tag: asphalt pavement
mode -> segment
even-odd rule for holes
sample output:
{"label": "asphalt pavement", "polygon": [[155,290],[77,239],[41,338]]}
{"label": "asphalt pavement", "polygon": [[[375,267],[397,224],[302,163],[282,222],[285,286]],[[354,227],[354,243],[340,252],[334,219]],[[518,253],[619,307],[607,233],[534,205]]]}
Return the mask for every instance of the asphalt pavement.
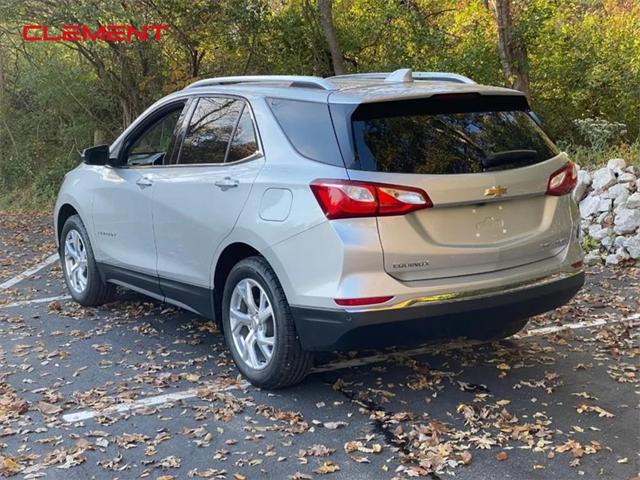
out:
{"label": "asphalt pavement", "polygon": [[313,373],[297,387],[271,392],[251,387],[238,375],[214,322],[122,289],[116,301],[99,308],[83,308],[68,299],[58,262],[46,263],[54,249],[47,217],[4,216],[0,229],[0,285],[30,271],[12,286],[0,289],[0,477],[64,479],[121,478],[184,479],[188,478],[267,479],[347,478],[352,479],[428,478],[491,479],[638,479],[640,423],[638,371],[640,310],[640,270],[628,267],[619,269],[591,268],[587,273],[587,285],[569,305],[533,319],[521,334],[506,341],[478,344],[458,339],[412,348],[321,355]]}

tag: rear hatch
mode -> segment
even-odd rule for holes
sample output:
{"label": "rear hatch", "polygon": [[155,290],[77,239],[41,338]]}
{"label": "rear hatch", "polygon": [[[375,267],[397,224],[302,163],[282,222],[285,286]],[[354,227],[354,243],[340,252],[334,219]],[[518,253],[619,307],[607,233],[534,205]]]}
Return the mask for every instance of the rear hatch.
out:
{"label": "rear hatch", "polygon": [[565,249],[571,237],[572,225],[568,196],[546,196],[550,176],[568,162],[529,115],[526,99],[520,96],[465,94],[438,95],[428,98],[360,104],[351,114],[353,161],[347,168],[351,179],[414,187],[426,191],[434,207],[398,216],[378,217],[378,228],[384,256],[384,267],[389,274],[403,281],[417,281],[491,272],[523,265],[555,256]]}

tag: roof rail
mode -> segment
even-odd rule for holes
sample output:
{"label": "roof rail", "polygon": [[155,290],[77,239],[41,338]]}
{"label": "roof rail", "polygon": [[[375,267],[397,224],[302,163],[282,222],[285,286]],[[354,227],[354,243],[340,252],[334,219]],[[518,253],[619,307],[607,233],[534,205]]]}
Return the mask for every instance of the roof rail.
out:
{"label": "roof rail", "polygon": [[188,85],[186,89],[219,85],[226,85],[246,83],[261,83],[288,82],[290,87],[307,88],[313,88],[327,90],[335,90],[336,88],[329,80],[318,77],[310,76],[282,75],[254,75],[252,76],[239,76],[219,77],[200,80]]}
{"label": "roof rail", "polygon": [[[402,69],[392,72],[378,72],[340,75],[328,78],[331,79],[378,79],[393,82],[398,82],[409,81],[405,78],[407,77],[406,69]],[[458,74],[445,72],[411,72],[413,80],[426,81],[445,81],[457,83],[472,84],[477,83],[469,78]]]}

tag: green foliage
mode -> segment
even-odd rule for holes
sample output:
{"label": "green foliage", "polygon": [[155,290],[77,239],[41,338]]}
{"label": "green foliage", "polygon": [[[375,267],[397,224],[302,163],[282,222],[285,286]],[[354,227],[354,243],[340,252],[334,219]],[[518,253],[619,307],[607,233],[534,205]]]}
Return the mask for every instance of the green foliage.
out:
{"label": "green foliage", "polygon": [[612,158],[624,158],[628,164],[636,165],[640,165],[640,140],[629,145],[625,143],[608,145],[602,148],[596,149],[590,146],[560,142],[559,146],[569,154],[572,160],[581,166],[587,168],[600,167],[603,163]]}
{"label": "green foliage", "polygon": [[595,249],[599,249],[600,245],[600,243],[589,235],[585,235],[582,240],[581,244],[583,251],[587,252],[591,251]]}
{"label": "green foliage", "polygon": [[[79,151],[92,144],[95,130],[104,132],[109,142],[150,103],[198,78],[220,75],[275,73],[332,75],[332,64],[318,15],[316,0],[139,0],[135,2],[105,2],[101,0],[4,0],[0,5],[0,196],[36,206],[51,201],[65,172],[79,162]],[[515,28],[526,46],[533,108],[542,119],[547,131],[583,166],[594,164],[612,156],[624,156],[629,162],[640,163],[640,2],[633,0],[512,0]],[[491,2],[484,0],[333,0],[334,22],[348,72],[386,71],[405,66],[418,70],[451,71],[466,75],[482,83],[505,85],[497,48],[497,29]],[[21,25],[35,23],[58,26],[66,24],[169,24],[169,30],[159,42],[106,43],[102,42],[67,43],[23,42],[19,34]]]}
{"label": "green foliage", "polygon": [[619,144],[626,133],[626,125],[619,122],[612,122],[603,118],[586,118],[573,120],[576,126],[580,135],[584,138],[588,145],[597,150],[600,150],[612,144]]}

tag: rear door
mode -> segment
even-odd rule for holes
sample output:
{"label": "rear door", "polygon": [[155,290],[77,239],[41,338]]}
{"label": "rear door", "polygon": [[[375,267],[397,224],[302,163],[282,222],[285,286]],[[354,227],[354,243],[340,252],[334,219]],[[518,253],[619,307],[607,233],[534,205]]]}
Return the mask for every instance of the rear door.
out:
{"label": "rear door", "polygon": [[353,112],[352,122],[355,159],[349,170],[351,179],[380,182],[422,188],[430,197],[435,207],[400,216],[378,217],[378,225],[386,272],[403,281],[425,280],[491,272],[536,262],[556,255],[568,245],[571,234],[571,214],[568,197],[545,195],[550,175],[568,162],[525,111],[521,100],[499,97],[489,98],[478,95],[447,95],[428,99],[374,104],[363,104]]}
{"label": "rear door", "polygon": [[194,107],[178,155],[154,177],[153,212],[158,275],[162,289],[166,296],[190,306],[202,313],[206,313],[207,302],[210,297],[211,272],[214,253],[220,243],[231,231],[247,199],[254,180],[264,161],[258,147],[258,138],[249,104],[241,98],[221,97],[200,97]]}

